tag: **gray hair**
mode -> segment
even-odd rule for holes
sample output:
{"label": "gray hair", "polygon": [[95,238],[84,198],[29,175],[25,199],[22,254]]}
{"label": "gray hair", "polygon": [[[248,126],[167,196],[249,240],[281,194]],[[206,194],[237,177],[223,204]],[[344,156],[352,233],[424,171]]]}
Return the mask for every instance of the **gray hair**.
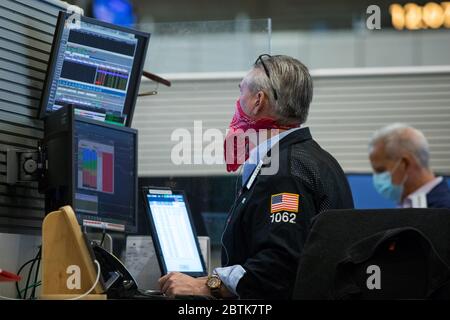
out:
{"label": "gray hair", "polygon": [[371,138],[369,145],[369,152],[372,152],[374,145],[380,142],[384,144],[386,155],[391,159],[397,159],[401,157],[401,153],[405,151],[413,155],[418,160],[422,167],[429,168],[429,158],[430,158],[428,141],[422,132],[408,125],[400,123],[395,123],[386,126],[376,131]]}
{"label": "gray hair", "polygon": [[[313,83],[309,72],[306,66],[296,59],[285,55],[277,55],[264,59],[264,65],[268,68],[269,78],[266,74],[260,60],[254,65],[254,70],[258,72],[252,72],[252,77],[248,80],[249,89],[253,92],[261,90],[265,92],[269,99],[270,104],[274,107],[275,114],[279,117],[278,121],[280,124],[305,123],[307,119],[309,108],[313,95]],[[277,99],[275,99],[272,88],[276,91]]]}

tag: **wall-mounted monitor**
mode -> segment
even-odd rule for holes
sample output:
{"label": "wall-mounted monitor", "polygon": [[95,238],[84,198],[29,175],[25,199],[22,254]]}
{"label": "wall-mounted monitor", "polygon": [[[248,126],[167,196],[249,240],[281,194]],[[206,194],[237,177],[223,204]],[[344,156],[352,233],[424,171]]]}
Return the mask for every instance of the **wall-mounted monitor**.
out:
{"label": "wall-mounted monitor", "polygon": [[65,106],[74,106],[77,114],[91,119],[130,127],[132,119],[149,40],[150,34],[103,22],[95,19],[79,16],[75,20],[69,13],[60,12],[57,23],[45,81],[43,89],[39,114],[41,118]]}

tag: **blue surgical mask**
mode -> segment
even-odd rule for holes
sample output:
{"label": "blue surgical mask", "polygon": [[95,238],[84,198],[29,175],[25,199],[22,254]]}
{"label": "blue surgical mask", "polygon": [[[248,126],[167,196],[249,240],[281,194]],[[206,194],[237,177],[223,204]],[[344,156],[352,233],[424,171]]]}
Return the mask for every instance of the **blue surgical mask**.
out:
{"label": "blue surgical mask", "polygon": [[[400,202],[404,187],[402,182],[401,186],[392,183],[392,175],[390,171],[386,171],[381,173],[373,173],[373,183],[375,188],[377,192],[387,199],[397,202]],[[393,171],[394,172],[397,168],[400,161],[396,165]]]}

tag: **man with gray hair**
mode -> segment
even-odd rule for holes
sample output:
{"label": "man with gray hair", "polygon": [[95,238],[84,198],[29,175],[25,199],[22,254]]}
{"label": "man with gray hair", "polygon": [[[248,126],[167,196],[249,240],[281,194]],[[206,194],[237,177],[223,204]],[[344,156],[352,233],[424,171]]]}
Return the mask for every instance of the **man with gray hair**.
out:
{"label": "man with gray hair", "polygon": [[429,148],[427,140],[422,132],[410,126],[399,123],[395,123],[384,127],[375,132],[369,144],[369,156],[374,172],[373,178],[375,189],[383,196],[388,199],[395,201],[400,207],[409,208],[450,208],[450,192],[447,183],[443,177],[436,177],[430,168],[430,159]]}
{"label": "man with gray hair", "polygon": [[[353,208],[353,200],[345,174],[335,159],[313,140],[309,128],[304,127],[313,93],[312,79],[307,68],[299,60],[281,55],[274,56],[260,55],[250,71],[239,84],[240,94],[236,104],[235,111],[225,143],[225,155],[228,171],[235,171],[243,164],[242,185],[229,214],[222,238],[222,267],[214,270],[213,274],[204,279],[195,279],[179,273],[170,273],[160,279],[161,290],[169,296],[183,294],[211,295],[220,298],[259,298],[288,299],[292,297],[300,255],[309,232],[312,217],[329,209],[344,209]],[[262,137],[253,146],[245,136],[252,130]],[[277,169],[270,174],[268,169],[274,162],[278,163]],[[248,141],[242,145],[236,145],[235,140]],[[238,155],[244,155],[240,160]]]}

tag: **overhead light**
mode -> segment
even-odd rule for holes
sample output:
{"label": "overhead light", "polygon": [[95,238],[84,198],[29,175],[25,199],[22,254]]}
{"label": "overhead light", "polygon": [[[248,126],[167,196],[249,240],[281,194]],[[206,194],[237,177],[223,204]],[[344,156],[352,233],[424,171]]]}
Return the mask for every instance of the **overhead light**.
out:
{"label": "overhead light", "polygon": [[444,25],[446,28],[450,28],[450,2],[442,2],[441,5],[443,7],[444,11]]}
{"label": "overhead light", "polygon": [[450,28],[450,2],[443,2],[440,4],[434,2],[430,2],[422,7],[414,3],[408,3],[403,6],[399,4],[391,4],[389,10],[392,20],[392,24],[395,29],[401,30],[405,29],[412,30],[426,29],[428,28],[437,29],[443,27]]}

